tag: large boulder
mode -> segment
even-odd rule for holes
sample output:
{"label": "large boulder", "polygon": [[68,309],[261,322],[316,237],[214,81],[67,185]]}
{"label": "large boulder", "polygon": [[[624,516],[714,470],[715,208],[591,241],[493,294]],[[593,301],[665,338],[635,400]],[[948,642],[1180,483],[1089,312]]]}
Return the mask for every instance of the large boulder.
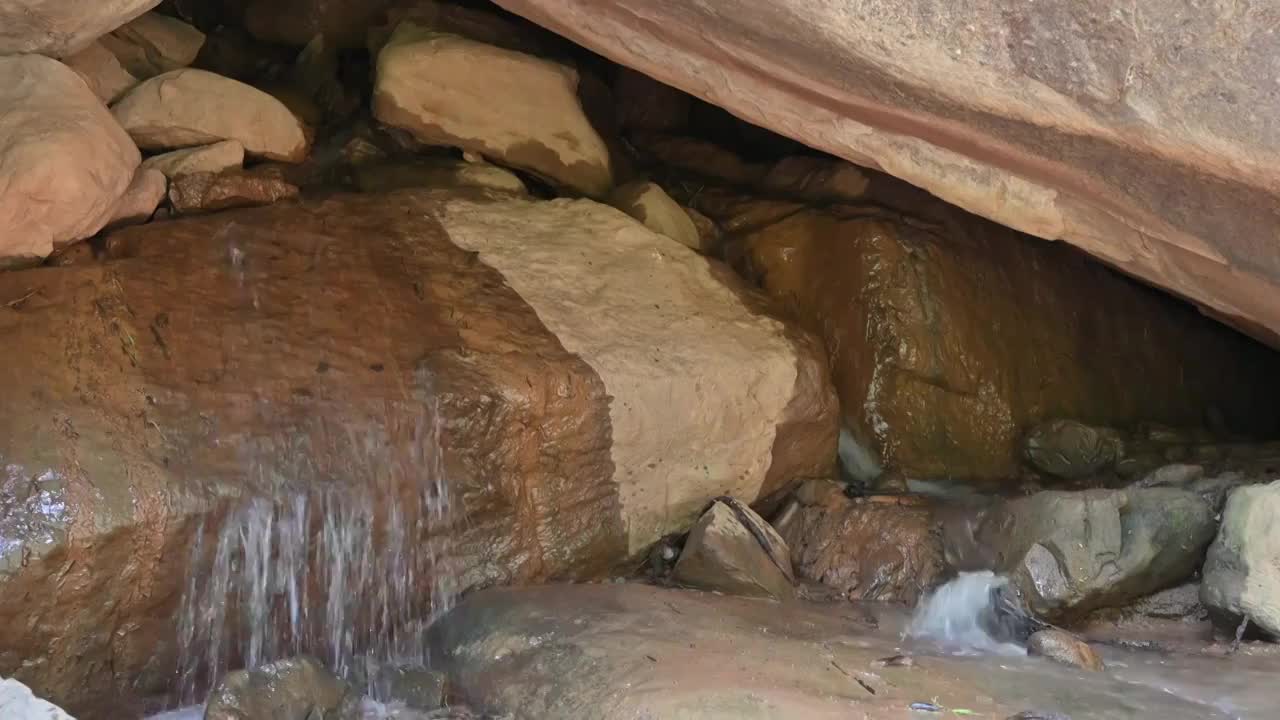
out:
{"label": "large boulder", "polygon": [[420,29],[411,23],[402,23],[378,56],[373,103],[374,115],[382,122],[408,131],[421,142],[458,147],[529,172],[588,196],[603,196],[613,184],[609,150],[584,113],[577,94],[578,74],[572,68],[536,57],[458,37]]}
{"label": "large boulder", "polygon": [[1200,565],[1216,527],[1213,508],[1193,491],[1169,488],[1147,488],[1126,490],[1050,491],[975,509],[957,508],[948,512],[943,524],[943,543],[949,563],[958,571],[991,570],[1009,574],[1032,611],[1044,617],[1074,616],[1099,607],[1119,607],[1135,599],[1172,586],[1190,577]]}
{"label": "large boulder", "polygon": [[0,57],[0,179],[0,267],[36,263],[55,249],[96,234],[112,216],[118,201],[130,184],[141,159],[137,148],[78,74],[61,63],[39,55]]}
{"label": "large boulder", "polygon": [[179,69],[154,77],[139,84],[113,106],[112,113],[141,149],[149,150],[169,150],[230,140],[237,140],[248,155],[297,163],[306,157],[309,142],[299,119],[277,99],[244,83],[198,69]]}
{"label": "large boulder", "polygon": [[616,188],[609,197],[609,203],[638,220],[650,229],[697,251],[704,252],[703,241],[698,228],[686,210],[669,197],[659,185],[646,181],[636,181]]}
{"label": "large boulder", "polygon": [[926,592],[939,583],[947,572],[939,527],[931,509],[876,502],[856,502],[831,487],[814,493],[811,485],[798,495],[795,505],[784,511],[777,521],[779,531],[791,549],[794,566],[799,577],[834,590],[840,597],[850,600],[894,601],[912,605]]}
{"label": "large boulder", "polygon": [[554,0],[497,0],[499,4],[619,62],[731,111],[746,120],[867,167],[882,169],[980,215],[1045,239],[1062,239],[1127,272],[1189,299],[1265,340],[1280,344],[1280,256],[1270,250],[1280,214],[1280,102],[1275,90],[1275,19],[1270,7],[1162,0],[1138,10],[1120,9],[1110,0],[962,0],[947,3],[895,0],[853,7],[838,2],[715,0],[693,4],[675,0],[645,2],[642,23],[633,4]]}
{"label": "large boulder", "polygon": [[138,79],[128,72],[116,57],[99,42],[94,42],[75,54],[62,59],[63,63],[75,70],[104,103],[109,104],[113,102],[138,83]]}
{"label": "large boulder", "polygon": [[1280,555],[1280,528],[1276,521],[1280,508],[1280,480],[1263,485],[1254,485],[1237,488],[1229,495],[1218,534],[1210,547],[1203,571],[1201,598],[1206,607],[1230,623],[1236,623],[1243,616],[1273,636],[1280,637],[1280,567],[1276,564]]}
{"label": "large boulder", "polygon": [[[732,195],[702,192],[697,208],[712,212],[729,229],[739,216],[754,216],[760,226],[731,240],[727,252],[745,272],[825,340],[845,418],[854,440],[880,465],[914,478],[1012,478],[1020,472],[1024,432],[1042,421],[1065,417],[1124,427],[1151,419],[1179,426],[1201,427],[1208,415],[1220,412],[1228,427],[1264,435],[1276,431],[1271,395],[1280,389],[1270,350],[1196,313],[1193,308],[1139,285],[1066,246],[1046,244],[956,210],[936,207],[929,222],[901,218],[888,210],[849,206],[825,210],[731,202]],[[1034,434],[1032,457],[1054,472],[1074,476],[1115,461],[1117,451],[1104,431]],[[1075,442],[1072,457],[1054,459]]]}
{"label": "large boulder", "polygon": [[[0,497],[17,498],[0,508],[0,558],[0,674],[11,674],[86,719],[127,715],[138,697],[169,688],[174,678],[177,606],[202,516],[281,477],[311,487],[323,481],[353,488],[383,468],[428,468],[442,461],[450,495],[466,514],[448,532],[457,556],[456,587],[598,577],[641,557],[658,538],[687,530],[713,498],[726,494],[752,503],[781,495],[802,478],[828,476],[835,451],[835,400],[813,339],[762,313],[765,304],[731,274],[608,207],[586,200],[533,201],[401,191],[218,213],[129,228],[106,237],[111,263],[0,273],[0,300],[31,295],[15,308],[0,303],[0,346],[23,348],[0,365]],[[443,454],[423,459],[421,438],[438,427]],[[426,522],[414,527],[419,544],[440,530]]]}
{"label": "large boulder", "polygon": [[38,53],[54,57],[62,57],[79,52],[101,36],[139,16],[159,4],[161,0],[97,0],[91,3],[68,2],[64,0],[7,0],[0,4],[0,56],[24,53]]}
{"label": "large boulder", "polygon": [[736,595],[785,599],[793,596],[795,579],[788,547],[772,527],[749,508],[729,497],[714,502],[693,527],[672,573],[672,579],[684,585]]}
{"label": "large boulder", "polygon": [[277,661],[249,670],[239,670],[229,673],[211,692],[205,707],[204,720],[309,720],[314,717],[324,718],[331,715],[340,705],[348,693],[347,685],[313,657],[302,656]]}

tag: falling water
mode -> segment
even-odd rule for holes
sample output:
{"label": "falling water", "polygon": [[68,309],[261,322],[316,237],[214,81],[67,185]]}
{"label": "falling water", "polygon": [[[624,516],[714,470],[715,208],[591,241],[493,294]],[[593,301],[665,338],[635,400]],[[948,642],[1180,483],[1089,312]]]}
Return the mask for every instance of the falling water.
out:
{"label": "falling water", "polygon": [[[406,451],[378,433],[345,433],[350,449],[339,477],[317,478],[313,467],[293,478],[269,477],[269,491],[246,497],[224,515],[210,516],[197,532],[179,621],[180,689],[183,702],[196,702],[231,668],[256,666],[289,656],[309,654],[322,659],[341,677],[376,676],[360,672],[366,663],[424,664],[426,625],[452,604],[454,574],[448,544],[451,507],[439,450],[439,421],[433,408],[412,432],[405,462],[386,462],[385,453]],[[307,442],[300,447],[261,449],[291,458],[306,457]],[[367,687],[368,694],[378,697],[380,688]]]}
{"label": "falling water", "polygon": [[992,612],[993,591],[1009,584],[1008,578],[986,571],[961,574],[943,585],[922,600],[915,611],[906,632],[906,636],[935,643],[947,652],[960,653],[984,652],[1011,655],[1025,655],[1025,648],[992,636],[987,618]]}

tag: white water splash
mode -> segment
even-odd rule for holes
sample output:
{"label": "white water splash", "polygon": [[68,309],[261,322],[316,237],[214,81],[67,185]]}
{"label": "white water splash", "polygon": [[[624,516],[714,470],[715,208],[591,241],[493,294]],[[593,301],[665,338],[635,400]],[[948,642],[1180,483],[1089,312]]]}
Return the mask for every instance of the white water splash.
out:
{"label": "white water splash", "polygon": [[921,600],[904,634],[908,637],[933,643],[946,652],[961,654],[991,653],[1005,655],[1026,655],[1025,647],[994,639],[983,626],[982,616],[991,611],[992,591],[1010,583],[1007,578],[988,571],[961,574]]}

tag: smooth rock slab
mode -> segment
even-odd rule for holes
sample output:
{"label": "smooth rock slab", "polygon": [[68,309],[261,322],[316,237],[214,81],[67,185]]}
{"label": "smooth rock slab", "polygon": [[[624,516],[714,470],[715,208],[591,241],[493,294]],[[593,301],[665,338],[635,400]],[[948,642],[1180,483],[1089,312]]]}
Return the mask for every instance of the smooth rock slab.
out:
{"label": "smooth rock slab", "polygon": [[[120,717],[140,696],[168,689],[174,678],[177,608],[200,515],[258,487],[257,477],[358,482],[351,466],[420,467],[421,428],[439,427],[450,493],[467,512],[454,530],[459,587],[601,576],[639,557],[659,538],[688,528],[713,497],[731,495],[753,502],[783,493],[802,478],[829,476],[835,451],[835,401],[812,339],[764,313],[765,304],[730,273],[608,207],[589,201],[489,201],[443,193],[401,191],[231,211],[128,228],[107,236],[109,262],[0,274],[0,301],[34,293],[17,309],[0,305],[0,346],[23,348],[0,366],[0,498],[0,509],[0,673],[11,674],[88,720]],[[439,424],[424,415],[438,404]]]}
{"label": "smooth rock slab", "polygon": [[122,98],[112,109],[114,115],[140,148],[147,150],[168,150],[231,140],[237,140],[249,155],[298,163],[305,158],[309,145],[300,120],[275,98],[246,84],[205,71],[187,68],[165,73],[142,82]]}
{"label": "smooth rock slab", "polygon": [[58,248],[93,235],[110,219],[120,198],[132,182],[140,158],[137,147],[77,73],[61,63],[39,55],[0,57],[0,267],[36,263]]}
{"label": "smooth rock slab", "polygon": [[458,37],[425,31],[404,22],[378,56],[373,103],[374,117],[386,124],[406,130],[424,143],[459,147],[483,155],[496,162],[532,172],[556,184],[590,196],[603,196],[613,183],[608,149],[585,115],[577,95],[578,72],[554,62]]}
{"label": "smooth rock slab", "polygon": [[143,160],[142,167],[158,169],[171,179],[184,175],[203,172],[216,173],[239,168],[244,164],[244,147],[236,140],[227,140],[207,145],[183,149],[157,155]]}

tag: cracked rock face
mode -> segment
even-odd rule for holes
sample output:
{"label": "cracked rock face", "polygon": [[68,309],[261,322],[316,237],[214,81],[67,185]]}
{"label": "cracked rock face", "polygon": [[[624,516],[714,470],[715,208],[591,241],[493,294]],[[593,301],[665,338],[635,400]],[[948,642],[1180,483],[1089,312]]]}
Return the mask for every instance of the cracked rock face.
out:
{"label": "cracked rock face", "polygon": [[1272,251],[1280,214],[1280,98],[1274,84],[1280,55],[1273,31],[1280,19],[1273,5],[1234,6],[1166,0],[1123,9],[1106,0],[961,0],[945,3],[893,0],[849,4],[819,0],[710,0],[693,4],[678,0],[498,0],[499,4],[637,70],[727,109],[744,119],[852,161],[896,175],[968,210],[1041,238],[1065,240],[1112,265],[1194,301],[1208,311],[1273,344],[1280,340],[1280,256]]}

